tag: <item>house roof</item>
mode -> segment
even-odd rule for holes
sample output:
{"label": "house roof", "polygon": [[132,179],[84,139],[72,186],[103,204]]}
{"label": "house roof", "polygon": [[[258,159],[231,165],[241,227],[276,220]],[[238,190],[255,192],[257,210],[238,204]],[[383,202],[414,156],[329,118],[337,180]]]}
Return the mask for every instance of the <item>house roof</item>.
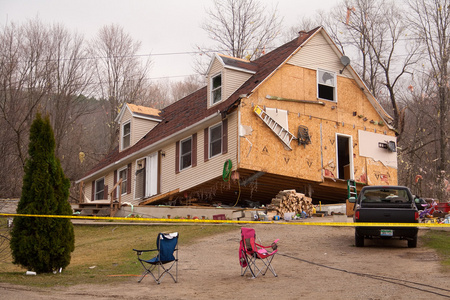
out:
{"label": "house roof", "polygon": [[[84,180],[97,173],[107,169],[112,164],[120,161],[125,160],[134,154],[178,133],[182,130],[201,122],[209,117],[211,117],[219,112],[226,114],[235,103],[241,99],[242,95],[250,95],[261,83],[267,79],[293,55],[299,50],[304,43],[322,29],[322,27],[318,27],[310,31],[299,35],[299,37],[283,45],[251,62],[222,55],[216,55],[216,58],[220,58],[222,64],[227,66],[249,70],[254,74],[244,83],[226,100],[218,104],[208,108],[207,103],[207,87],[204,87],[168,106],[159,112],[160,123],[158,124],[133,146],[120,152],[118,148],[109,154],[84,176],[80,181]],[[129,109],[140,108],[131,104],[128,104]]]}
{"label": "house roof", "polygon": [[129,103],[126,103],[122,108],[115,120],[117,122],[119,122],[124,114],[126,110],[129,110],[131,114],[135,117],[147,119],[156,121],[160,121],[160,116],[159,116],[161,111],[157,109],[143,106],[141,106]]}
{"label": "house roof", "polygon": [[159,116],[161,112],[160,110],[154,108],[142,106],[137,105],[128,103],[129,104],[127,104],[131,112],[134,114],[149,116],[155,117],[159,117]]}
{"label": "house roof", "polygon": [[236,58],[232,57],[222,54],[217,54],[216,57],[221,61],[222,65],[226,68],[241,70],[250,73],[254,74],[258,70],[258,66],[256,63],[243,59]]}

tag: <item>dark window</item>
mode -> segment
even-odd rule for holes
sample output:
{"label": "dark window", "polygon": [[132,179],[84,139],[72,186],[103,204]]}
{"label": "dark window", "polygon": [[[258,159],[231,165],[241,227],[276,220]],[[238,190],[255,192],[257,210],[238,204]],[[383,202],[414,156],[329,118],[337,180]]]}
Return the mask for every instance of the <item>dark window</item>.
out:
{"label": "dark window", "polygon": [[182,170],[191,166],[192,164],[192,137],[190,137],[180,142],[180,170]]}
{"label": "dark window", "polygon": [[128,168],[123,168],[125,169],[120,170],[118,176],[119,176],[118,180],[122,179],[121,189],[121,193],[122,195],[127,193],[127,182]]}
{"label": "dark window", "polygon": [[130,146],[131,136],[131,129],[129,121],[128,123],[124,124],[123,127],[122,145],[123,150],[124,149]]}
{"label": "dark window", "polygon": [[210,139],[209,156],[210,158],[222,153],[222,124],[218,124],[218,125],[211,127],[210,128],[210,132],[209,141]]}
{"label": "dark window", "polygon": [[104,196],[104,187],[105,189],[104,182],[104,178],[100,179],[95,181],[95,200],[100,200],[105,199]]}
{"label": "dark window", "polygon": [[318,93],[318,98],[326,100],[335,101],[336,101],[336,75],[334,72],[319,70],[317,71]]}
{"label": "dark window", "polygon": [[221,78],[221,74],[219,74],[212,78],[211,91],[211,100],[212,104],[214,104],[220,102],[222,98],[221,91],[222,82]]}

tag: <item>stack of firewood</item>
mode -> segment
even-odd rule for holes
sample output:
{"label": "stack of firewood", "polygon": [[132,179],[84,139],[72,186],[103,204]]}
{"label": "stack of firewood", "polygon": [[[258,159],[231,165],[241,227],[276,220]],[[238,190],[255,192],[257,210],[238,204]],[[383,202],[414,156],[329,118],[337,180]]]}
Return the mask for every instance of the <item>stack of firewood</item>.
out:
{"label": "stack of firewood", "polygon": [[276,211],[276,214],[283,218],[285,213],[295,213],[295,215],[300,214],[304,211],[310,217],[313,213],[313,208],[312,199],[308,197],[301,193],[297,193],[296,190],[285,190],[279,192],[275,198],[273,198],[271,203],[267,207],[269,211]]}

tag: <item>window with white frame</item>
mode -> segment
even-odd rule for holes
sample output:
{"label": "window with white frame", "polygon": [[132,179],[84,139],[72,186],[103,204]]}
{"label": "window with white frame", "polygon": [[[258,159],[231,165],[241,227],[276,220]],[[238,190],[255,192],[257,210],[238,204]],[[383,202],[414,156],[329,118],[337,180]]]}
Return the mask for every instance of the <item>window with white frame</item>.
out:
{"label": "window with white frame", "polygon": [[104,178],[102,178],[95,181],[95,189],[94,200],[100,200],[105,199],[104,196],[104,189],[105,187],[104,182]]}
{"label": "window with white frame", "polygon": [[336,73],[334,72],[322,70],[318,69],[320,70],[317,70],[317,83],[318,87],[317,88],[318,98],[321,99],[332,101],[336,101]]}
{"label": "window with white frame", "polygon": [[129,121],[122,126],[122,149],[124,149],[130,146],[131,140],[131,124]]}
{"label": "window with white frame", "polygon": [[222,78],[221,74],[219,74],[212,77],[211,82],[211,103],[212,105],[217,103],[221,101],[222,99]]}
{"label": "window with white frame", "polygon": [[209,133],[209,158],[211,158],[217,155],[222,153],[222,123],[219,124],[211,127],[210,126]]}
{"label": "window with white frame", "polygon": [[180,142],[180,170],[186,169],[192,165],[192,137],[190,137]]}
{"label": "window with white frame", "polygon": [[128,168],[126,167],[121,169],[120,169],[117,174],[118,178],[117,179],[117,183],[121,178],[122,180],[121,189],[120,191],[121,195],[127,194],[127,188],[128,172]]}

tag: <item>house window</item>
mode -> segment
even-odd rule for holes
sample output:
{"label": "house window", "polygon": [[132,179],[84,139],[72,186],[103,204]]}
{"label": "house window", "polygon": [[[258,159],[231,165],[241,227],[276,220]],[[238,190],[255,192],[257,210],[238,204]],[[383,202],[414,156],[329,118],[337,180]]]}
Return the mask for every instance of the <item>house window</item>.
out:
{"label": "house window", "polygon": [[122,149],[124,149],[130,146],[131,136],[131,126],[129,121],[128,123],[124,124],[122,128]]}
{"label": "house window", "polygon": [[102,178],[95,181],[95,195],[94,200],[100,200],[105,199],[104,196],[104,189],[105,187],[104,182],[104,178]]}
{"label": "house window", "polygon": [[336,74],[337,73],[329,71],[319,70],[317,72],[318,94],[318,98],[331,101],[336,101]]}
{"label": "house window", "polygon": [[214,104],[215,104],[221,101],[222,99],[222,90],[221,92],[222,83],[221,74],[217,74],[219,75],[214,76],[211,81],[211,103]]}
{"label": "house window", "polygon": [[126,167],[120,170],[119,170],[118,174],[117,183],[121,178],[122,180],[121,189],[120,191],[121,195],[127,194],[127,190],[128,170],[128,168]]}
{"label": "house window", "polygon": [[180,170],[186,169],[192,165],[192,137],[190,137],[180,142]]}
{"label": "house window", "polygon": [[209,158],[211,158],[217,155],[222,153],[222,123],[219,124],[211,127],[210,126],[209,135],[209,142],[210,140],[209,149]]}

